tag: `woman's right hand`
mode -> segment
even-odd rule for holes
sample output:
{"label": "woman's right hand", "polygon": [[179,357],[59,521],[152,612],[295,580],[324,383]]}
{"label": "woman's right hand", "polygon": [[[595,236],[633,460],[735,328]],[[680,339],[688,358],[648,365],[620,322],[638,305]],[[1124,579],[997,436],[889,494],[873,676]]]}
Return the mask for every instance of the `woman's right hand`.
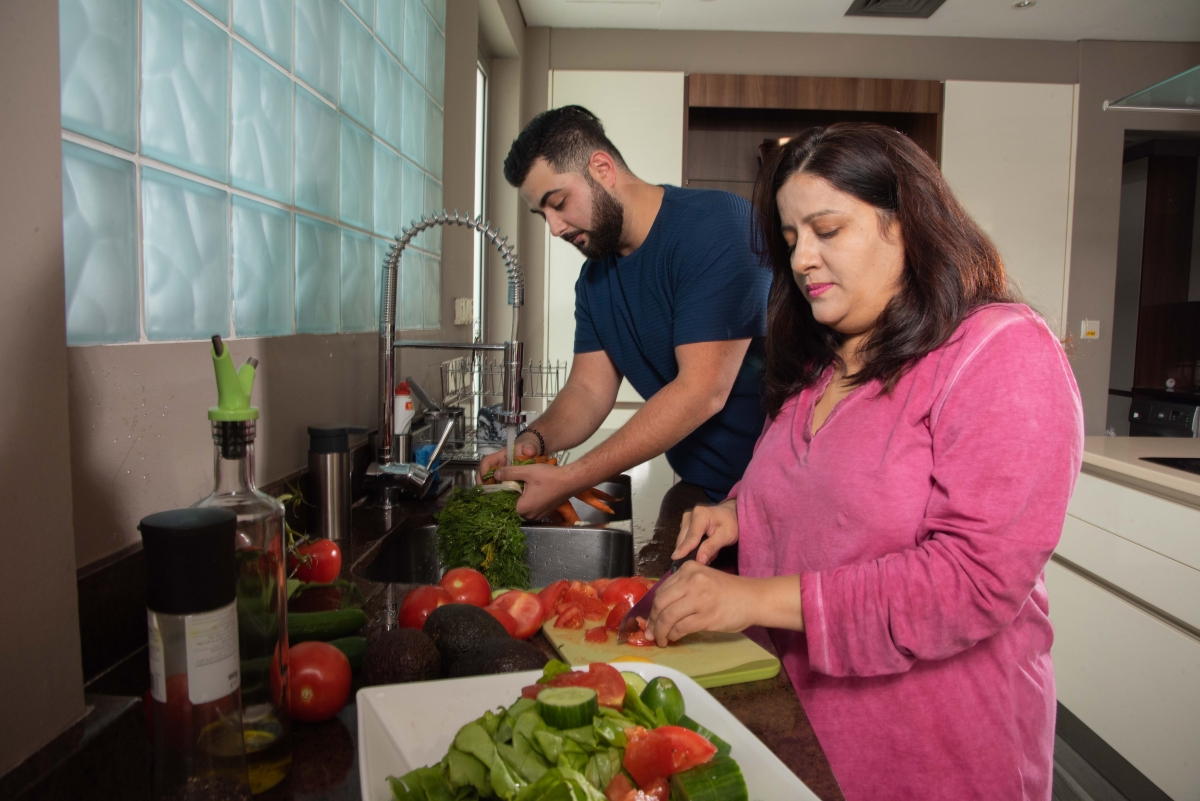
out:
{"label": "woman's right hand", "polygon": [[671,556],[672,560],[681,558],[700,545],[696,560],[701,566],[710,564],[721,548],[737,542],[739,534],[736,499],[730,499],[718,505],[712,506],[698,506],[683,514],[676,548]]}

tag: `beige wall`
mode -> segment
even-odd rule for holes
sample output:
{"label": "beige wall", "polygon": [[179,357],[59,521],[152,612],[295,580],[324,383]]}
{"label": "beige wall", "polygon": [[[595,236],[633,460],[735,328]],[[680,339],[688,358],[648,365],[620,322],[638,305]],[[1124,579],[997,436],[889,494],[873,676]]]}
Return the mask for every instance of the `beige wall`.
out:
{"label": "beige wall", "polygon": [[1078,336],[1080,319],[1101,319],[1100,339],[1076,342],[1071,360],[1084,402],[1086,429],[1089,435],[1103,434],[1106,423],[1119,231],[1124,131],[1128,129],[1179,131],[1184,130],[1200,131],[1200,114],[1102,110],[1103,100],[1115,100],[1200,63],[1200,44],[1097,42],[1080,43],[1080,104],[1068,303],[1069,332]]}
{"label": "beige wall", "polygon": [[[212,442],[205,411],[217,401],[207,343],[187,342],[70,348],[69,355],[71,446],[76,561],[81,567],[139,541],[136,523],[153,511],[190,505],[212,490]],[[302,335],[229,341],[236,363],[254,355],[261,363],[254,399],[262,412],[257,441],[257,475],[259,483],[275,480],[307,465],[307,425],[338,422],[377,425],[377,335],[369,334],[328,336]],[[475,64],[478,44],[478,5],[476,0],[449,0],[447,14],[447,40],[444,166],[444,205],[466,210],[472,206],[474,173]],[[408,338],[468,340],[470,327],[453,327],[453,298],[471,295],[471,241],[465,229],[451,228],[443,232],[441,331],[404,332]],[[453,354],[408,350],[400,355],[398,374],[414,375],[435,393],[440,382],[436,364]],[[52,226],[59,249],[54,275],[59,329],[62,324],[61,210]],[[61,204],[58,155],[51,174],[44,176]],[[57,119],[57,48],[53,48],[53,99]],[[57,155],[58,133],[52,140]]]}
{"label": "beige wall", "polygon": [[[1061,83],[1080,83],[1080,109],[1068,306],[1068,332],[1085,317],[1102,321],[1100,340],[1077,343],[1071,359],[1084,399],[1087,434],[1102,434],[1105,426],[1121,171],[1121,142],[1124,129],[1200,130],[1200,115],[1100,111],[1102,99],[1112,100],[1200,63],[1200,43],[1060,42],[961,38],[734,32],[558,29],[532,28],[526,31],[523,71],[522,122],[544,107],[546,72],[551,69],[598,70],[654,70],[717,73]],[[522,243],[528,264],[542,264],[543,221],[531,215],[522,221]],[[531,94],[540,83],[542,105]],[[530,320],[530,338],[540,321]]]}
{"label": "beige wall", "polygon": [[69,449],[62,223],[57,3],[40,0],[6,0],[0,7],[0,97],[0,275],[4,276],[0,299],[0,374],[5,378],[0,397],[0,484],[3,488],[0,535],[4,550],[4,577],[0,587],[0,725],[0,775],[5,774],[81,717],[84,712],[71,517],[71,479],[68,469]]}

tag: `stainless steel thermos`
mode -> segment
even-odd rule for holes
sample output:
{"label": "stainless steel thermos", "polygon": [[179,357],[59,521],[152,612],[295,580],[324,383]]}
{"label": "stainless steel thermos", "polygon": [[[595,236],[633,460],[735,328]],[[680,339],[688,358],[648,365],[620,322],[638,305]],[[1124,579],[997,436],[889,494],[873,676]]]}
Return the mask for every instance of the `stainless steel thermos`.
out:
{"label": "stainless steel thermos", "polygon": [[366,433],[366,428],[357,426],[333,425],[329,426],[312,426],[307,429],[310,439],[309,459],[310,499],[316,509],[316,530],[313,535],[337,541],[348,538],[351,530],[351,457],[349,447],[349,435]]}

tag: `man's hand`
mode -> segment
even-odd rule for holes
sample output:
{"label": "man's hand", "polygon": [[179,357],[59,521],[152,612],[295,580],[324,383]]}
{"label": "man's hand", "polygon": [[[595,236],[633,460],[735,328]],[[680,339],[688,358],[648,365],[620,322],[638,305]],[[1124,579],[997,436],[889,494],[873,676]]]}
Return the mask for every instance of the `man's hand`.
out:
{"label": "man's hand", "polygon": [[[514,444],[514,460],[523,460],[532,458],[539,455],[540,444],[535,435],[523,432],[516,440]],[[480,483],[489,471],[503,467],[507,464],[507,458],[506,447],[487,455],[481,460],[478,472],[477,479]]]}
{"label": "man's hand", "polygon": [[527,519],[540,519],[559,506],[573,494],[588,487],[579,484],[575,473],[570,466],[561,467],[545,464],[537,464],[528,466],[504,467],[497,470],[495,475],[496,481],[525,481],[524,489],[516,505],[516,511]]}
{"label": "man's hand", "polygon": [[721,548],[737,542],[739,533],[736,501],[736,497],[715,506],[697,506],[683,514],[676,547],[671,556],[672,560],[681,558],[700,545],[696,560],[700,565],[709,565]]}

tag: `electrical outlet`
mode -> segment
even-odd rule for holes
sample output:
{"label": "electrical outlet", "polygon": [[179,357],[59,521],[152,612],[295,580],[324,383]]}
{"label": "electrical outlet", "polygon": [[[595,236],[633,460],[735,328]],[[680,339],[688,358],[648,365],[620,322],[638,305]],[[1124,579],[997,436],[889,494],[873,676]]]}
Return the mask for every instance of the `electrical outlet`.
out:
{"label": "electrical outlet", "polygon": [[1081,333],[1080,335],[1082,339],[1099,339],[1099,334],[1100,320],[1085,320],[1081,321]]}
{"label": "electrical outlet", "polygon": [[466,297],[456,298],[454,305],[455,310],[454,321],[454,325],[472,325],[474,322],[473,298]]}

